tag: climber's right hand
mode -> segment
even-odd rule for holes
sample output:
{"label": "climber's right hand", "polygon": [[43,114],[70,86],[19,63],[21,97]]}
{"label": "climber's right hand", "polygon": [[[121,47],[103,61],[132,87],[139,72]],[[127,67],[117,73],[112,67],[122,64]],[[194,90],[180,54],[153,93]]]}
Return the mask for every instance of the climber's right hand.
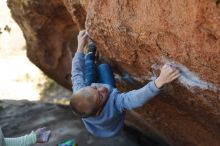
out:
{"label": "climber's right hand", "polygon": [[78,35],[77,37],[78,41],[77,53],[78,52],[84,53],[83,52],[83,50],[87,41],[88,37],[88,32],[87,34],[86,30],[81,30]]}

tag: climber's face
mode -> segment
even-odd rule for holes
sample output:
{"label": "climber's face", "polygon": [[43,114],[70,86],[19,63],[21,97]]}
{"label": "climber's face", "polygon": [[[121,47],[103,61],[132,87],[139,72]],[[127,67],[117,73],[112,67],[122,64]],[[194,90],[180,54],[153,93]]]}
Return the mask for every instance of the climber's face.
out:
{"label": "climber's face", "polygon": [[92,96],[91,95],[92,99],[91,100],[93,101],[94,105],[95,106],[97,107],[97,111],[93,114],[97,116],[98,115],[101,113],[102,109],[108,98],[108,92],[109,92],[107,88],[103,86],[97,86],[94,85],[86,87],[85,91],[86,89]]}
{"label": "climber's face", "polygon": [[74,92],[73,96],[70,101],[70,107],[72,108],[73,112],[80,116],[81,118],[85,118],[93,116],[98,116],[101,112],[108,98],[108,88],[105,87],[99,84],[93,84],[91,85],[81,89],[75,93]]}

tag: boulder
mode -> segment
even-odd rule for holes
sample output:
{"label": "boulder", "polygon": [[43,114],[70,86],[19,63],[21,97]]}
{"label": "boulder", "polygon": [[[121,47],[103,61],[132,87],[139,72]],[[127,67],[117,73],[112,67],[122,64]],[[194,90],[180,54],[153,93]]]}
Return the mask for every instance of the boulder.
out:
{"label": "boulder", "polygon": [[198,145],[202,146],[211,145],[215,146],[220,145],[220,71],[220,18],[220,4],[219,0],[194,0],[196,1],[188,0],[183,1],[175,0],[170,1],[148,0],[143,1],[129,0],[107,0],[103,1],[99,0],[92,1],[78,0],[49,1],[44,0],[40,1],[22,1],[8,0],[8,4],[11,10],[12,15],[23,31],[27,44],[27,55],[33,63],[34,63],[48,75],[59,83],[67,88],[71,88],[70,74],[71,68],[71,59],[75,51],[76,45],[76,36],[79,30],[83,28],[87,29],[90,36],[96,44],[100,60],[107,62],[112,65],[117,82],[117,86],[120,90],[125,91],[138,88],[145,84],[150,80],[155,79],[158,75],[160,66],[167,63],[177,68],[181,71],[181,77],[173,83],[168,85],[162,89],[161,94],[148,103],[144,106],[129,113],[127,119],[129,124],[134,126],[142,131],[166,141],[168,144],[181,146],[190,145]]}
{"label": "boulder", "polygon": [[49,2],[47,0],[37,1],[26,0],[24,1],[9,0],[8,5],[11,10],[12,16],[20,27],[26,40],[27,50],[27,54],[28,58],[46,74],[57,82],[65,87],[70,89],[72,85],[70,80],[71,74],[70,67],[71,69],[71,60],[75,51],[77,45],[77,41],[76,37],[80,28],[78,21],[74,21],[64,5],[62,1],[57,0]]}

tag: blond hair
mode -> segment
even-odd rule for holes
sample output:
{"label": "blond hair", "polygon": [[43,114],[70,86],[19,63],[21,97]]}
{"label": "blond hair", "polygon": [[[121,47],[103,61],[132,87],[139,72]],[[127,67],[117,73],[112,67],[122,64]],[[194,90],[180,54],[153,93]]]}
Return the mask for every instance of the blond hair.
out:
{"label": "blond hair", "polygon": [[[79,91],[73,94],[71,99],[70,102],[70,106],[73,112],[78,116],[82,118],[84,118],[92,116],[97,112],[98,108],[98,107],[95,106],[94,102],[89,102],[93,100],[90,99],[93,98],[92,94],[88,92],[87,91],[82,89],[82,90]],[[80,107],[81,100],[82,101],[84,100],[88,101],[91,105],[90,107]],[[87,108],[86,110],[84,109]]]}

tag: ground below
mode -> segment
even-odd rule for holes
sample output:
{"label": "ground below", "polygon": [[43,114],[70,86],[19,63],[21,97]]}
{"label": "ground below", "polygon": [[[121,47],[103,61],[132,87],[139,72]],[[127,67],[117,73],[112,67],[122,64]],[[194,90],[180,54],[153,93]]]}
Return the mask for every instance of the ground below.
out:
{"label": "ground below", "polygon": [[11,136],[20,136],[28,133],[40,127],[45,126],[52,131],[51,137],[48,143],[44,144],[36,144],[36,146],[54,146],[63,141],[69,139],[74,138],[77,142],[79,146],[139,146],[157,146],[162,145],[148,138],[134,129],[130,128],[126,126],[122,131],[118,137],[112,138],[99,138],[91,136],[86,130],[83,125],[80,119],[75,116],[68,107],[64,106],[46,103],[36,102],[32,102],[25,100],[16,101],[10,100],[2,100],[0,103],[0,118],[1,116],[0,124],[6,137]]}

